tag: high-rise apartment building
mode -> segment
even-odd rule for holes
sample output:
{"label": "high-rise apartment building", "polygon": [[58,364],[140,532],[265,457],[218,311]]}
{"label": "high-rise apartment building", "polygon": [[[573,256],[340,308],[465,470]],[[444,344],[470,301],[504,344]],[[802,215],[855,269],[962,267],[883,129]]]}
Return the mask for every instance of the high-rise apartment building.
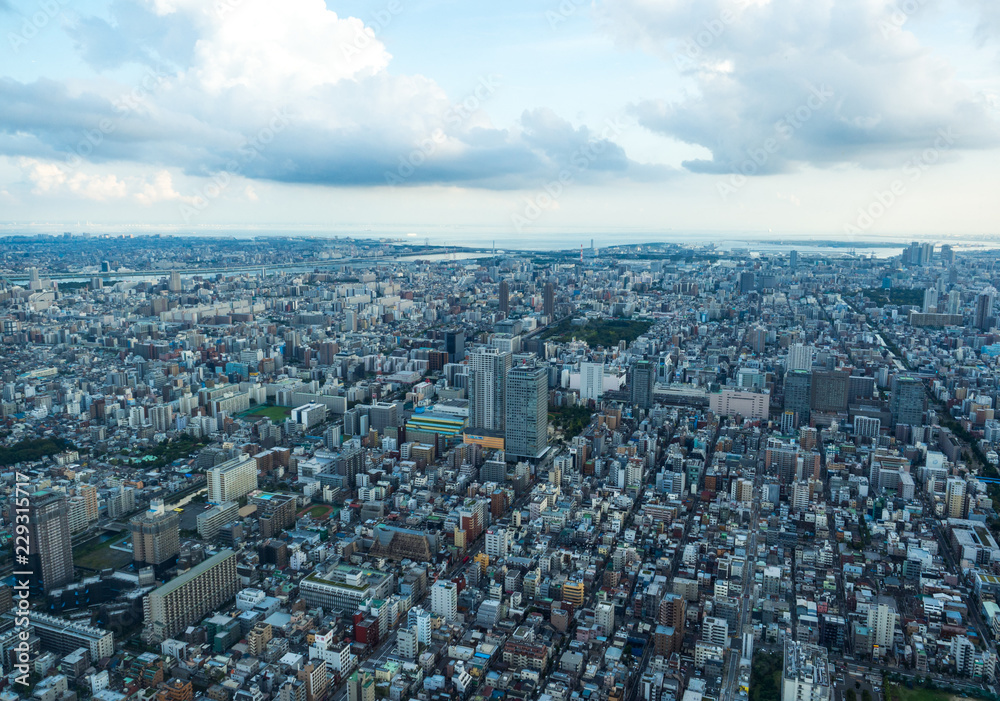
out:
{"label": "high-rise apartment building", "polygon": [[168,561],[179,553],[180,548],[179,535],[179,518],[177,512],[165,510],[162,500],[154,500],[149,509],[129,522],[133,546],[133,560],[137,563],[159,566]]}
{"label": "high-rise apartment building", "polygon": [[207,499],[210,503],[219,504],[230,501],[235,501],[258,488],[256,462],[251,456],[244,454],[219,464],[207,471],[208,493]]}
{"label": "high-rise apartment building", "polygon": [[476,430],[493,431],[503,431],[505,418],[505,402],[506,380],[512,364],[512,354],[492,347],[483,347],[469,354],[468,359],[469,371],[468,388],[470,414],[469,427]]}
{"label": "high-rise apartment building", "polygon": [[438,580],[431,588],[431,608],[433,613],[444,618],[449,622],[453,622],[457,616],[457,601],[458,593],[457,586],[454,582],[443,580]]}
{"label": "high-rise apartment building", "polygon": [[[26,571],[32,572],[32,588],[48,592],[72,582],[74,574],[69,523],[69,509],[66,497],[48,489],[31,494],[29,498],[28,527],[28,564]],[[16,522],[11,513],[10,523]]]}
{"label": "high-rise apartment building", "polygon": [[150,593],[144,601],[145,626],[143,635],[148,642],[158,643],[179,633],[202,618],[208,613],[235,597],[238,587],[236,552],[230,549],[225,549]]}

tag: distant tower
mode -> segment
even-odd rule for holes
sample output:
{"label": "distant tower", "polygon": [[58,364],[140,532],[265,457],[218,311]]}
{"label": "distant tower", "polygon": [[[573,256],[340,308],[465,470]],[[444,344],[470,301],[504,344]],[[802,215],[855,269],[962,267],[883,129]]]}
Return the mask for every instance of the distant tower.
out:
{"label": "distant tower", "polygon": [[789,267],[793,270],[797,268],[798,262],[798,254],[797,250],[791,250],[789,254]]}
{"label": "distant tower", "polygon": [[555,295],[553,283],[547,282],[544,287],[543,296],[543,313],[548,316],[550,320],[553,320],[555,316]]}
{"label": "distant tower", "polygon": [[168,288],[170,292],[175,293],[179,293],[182,289],[182,285],[181,278],[179,272],[175,270],[176,271],[171,271],[170,276]]}

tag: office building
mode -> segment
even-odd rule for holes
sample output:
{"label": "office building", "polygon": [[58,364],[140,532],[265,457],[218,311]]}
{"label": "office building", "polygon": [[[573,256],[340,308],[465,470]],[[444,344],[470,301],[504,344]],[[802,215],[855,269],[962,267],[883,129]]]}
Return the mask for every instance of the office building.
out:
{"label": "office building", "polygon": [[399,425],[399,420],[400,404],[393,402],[379,402],[369,407],[369,423],[370,429],[377,431],[380,435],[384,435],[387,428],[397,428]]}
{"label": "office building", "polygon": [[811,386],[811,411],[824,412],[845,412],[848,407],[848,389],[849,371],[843,370],[817,370],[812,371]]}
{"label": "office building", "polygon": [[794,370],[786,372],[784,384],[784,411],[793,411],[796,417],[796,426],[809,425],[812,394],[811,388],[812,382],[812,373],[807,370]]}
{"label": "office building", "polygon": [[603,394],[604,370],[604,362],[580,362],[580,396],[581,400],[586,401],[590,400],[599,401]]}
{"label": "office building", "polygon": [[300,582],[300,594],[309,606],[318,606],[343,613],[355,611],[362,602],[372,599],[386,599],[394,592],[394,579],[392,575],[378,571],[363,569],[340,563],[324,573],[314,572]]}
{"label": "office building", "polygon": [[827,650],[822,647],[786,639],[784,645],[781,697],[781,701],[830,701],[832,684],[830,677]]}
{"label": "office building", "polygon": [[226,461],[210,469],[206,473],[208,485],[208,501],[213,504],[218,504],[237,500],[258,488],[256,462],[251,456],[243,454],[238,457]]}
{"label": "office building", "polygon": [[543,289],[543,312],[551,321],[555,316],[555,288],[553,282],[546,282]]}
{"label": "office building", "polygon": [[499,284],[498,300],[499,302],[499,311],[507,317],[509,314],[509,300],[510,292],[508,280],[502,280]]}
{"label": "office building", "polygon": [[647,360],[638,360],[632,368],[630,387],[630,403],[641,408],[647,409],[653,407],[656,370],[654,364]]}
{"label": "office building", "polygon": [[506,389],[505,453],[510,456],[532,458],[542,457],[548,446],[548,373],[545,367],[528,364],[523,364],[511,368],[507,376]]}
{"label": "office building", "polygon": [[923,382],[918,378],[910,376],[896,377],[890,400],[890,410],[894,426],[901,424],[920,427],[923,423],[923,417],[926,398]]}
{"label": "office building", "polygon": [[453,330],[445,332],[445,349],[448,354],[450,363],[460,363],[466,358],[465,349],[465,336],[463,331],[459,330]]}
{"label": "office building", "polygon": [[238,588],[238,579],[236,570],[237,560],[234,550],[225,549],[182,574],[150,593],[144,601],[144,612],[145,626],[143,635],[147,642],[158,643],[165,639],[173,637],[234,597]]}

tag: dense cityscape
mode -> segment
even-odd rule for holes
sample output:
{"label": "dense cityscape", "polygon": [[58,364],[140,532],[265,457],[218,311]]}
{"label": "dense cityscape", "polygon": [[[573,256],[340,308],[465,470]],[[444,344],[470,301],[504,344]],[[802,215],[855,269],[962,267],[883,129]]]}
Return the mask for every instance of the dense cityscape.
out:
{"label": "dense cityscape", "polygon": [[0,593],[0,700],[193,701],[419,701],[512,699],[563,701],[893,701],[903,689],[996,699],[1000,628],[1000,477],[995,253],[919,242],[882,258],[833,248],[826,253],[650,244],[544,252],[425,246],[423,242],[350,238],[232,238],[64,234],[0,238],[2,562]]}

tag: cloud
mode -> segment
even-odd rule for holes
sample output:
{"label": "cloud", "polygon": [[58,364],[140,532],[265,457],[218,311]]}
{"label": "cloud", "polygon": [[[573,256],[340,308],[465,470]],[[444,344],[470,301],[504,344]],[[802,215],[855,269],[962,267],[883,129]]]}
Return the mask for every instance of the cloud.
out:
{"label": "cloud", "polygon": [[50,196],[70,195],[86,200],[105,202],[129,198],[142,205],[148,206],[161,202],[177,201],[192,205],[196,197],[185,197],[175,190],[170,173],[164,170],[154,173],[150,178],[138,177],[121,177],[112,173],[96,173],[70,169],[63,164],[22,157],[18,163],[26,181],[32,185],[31,193],[35,195]]}
{"label": "cloud", "polygon": [[70,31],[78,51],[96,71],[118,69],[138,74],[134,83],[37,81],[29,84],[0,78],[0,153],[71,163],[135,162],[199,177],[225,171],[248,178],[288,183],[342,186],[445,184],[501,189],[532,186],[558,172],[576,148],[594,138],[607,146],[588,168],[588,178],[662,178],[668,171],[630,162],[612,136],[573,127],[553,114],[530,111],[507,130],[494,126],[483,109],[493,94],[503,88],[501,76],[488,75],[471,82],[466,93],[451,97],[432,80],[421,75],[399,75],[388,71],[391,56],[374,31],[357,18],[339,16],[319,0],[287,0],[278,8],[269,0],[135,0],[114,0],[107,19],[82,18]]}
{"label": "cloud", "polygon": [[876,168],[898,163],[900,156],[929,146],[942,128],[959,133],[959,149],[991,148],[997,144],[997,120],[988,95],[976,93],[957,78],[953,69],[892,18],[892,6],[881,0],[709,0],[618,0],[601,4],[602,24],[621,46],[637,47],[669,62],[685,80],[689,90],[675,103],[652,99],[632,105],[632,115],[648,130],[708,149],[711,158],[687,160],[683,165],[691,171],[716,173],[745,172],[748,161],[756,161],[755,173],[791,172],[804,163],[826,168],[846,163]]}

